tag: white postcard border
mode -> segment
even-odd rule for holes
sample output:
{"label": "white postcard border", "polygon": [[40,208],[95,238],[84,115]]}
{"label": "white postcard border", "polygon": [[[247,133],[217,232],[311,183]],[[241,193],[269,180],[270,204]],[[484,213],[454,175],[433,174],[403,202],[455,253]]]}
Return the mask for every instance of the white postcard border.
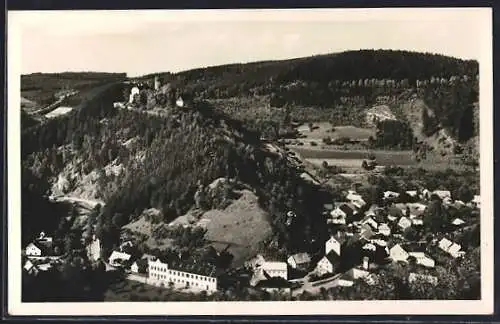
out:
{"label": "white postcard border", "polygon": [[[20,163],[20,77],[21,24],[15,19],[22,14],[8,12],[8,117],[7,121],[8,211],[8,314],[13,315],[318,315],[423,314],[491,314],[493,310],[494,283],[493,278],[493,239],[494,235],[493,216],[493,139],[492,12],[491,8],[462,8],[452,10],[471,10],[481,12],[482,21],[480,72],[480,151],[481,215],[481,267],[482,299],[477,301],[305,301],[279,302],[149,302],[49,303],[21,303],[21,244]],[[228,19],[227,17],[243,16],[249,20],[270,19],[312,19],[316,15],[316,19],[325,19],[329,10],[234,10],[234,16],[228,15],[230,11],[194,10],[192,16],[197,19],[201,16],[218,19]],[[408,8],[406,9],[334,9],[348,12],[358,19],[373,19],[383,17],[401,17],[402,12],[407,15],[413,10],[434,10],[432,14],[439,14],[439,10],[450,10],[452,9],[424,9]],[[189,11],[184,11],[177,17],[189,17]]]}

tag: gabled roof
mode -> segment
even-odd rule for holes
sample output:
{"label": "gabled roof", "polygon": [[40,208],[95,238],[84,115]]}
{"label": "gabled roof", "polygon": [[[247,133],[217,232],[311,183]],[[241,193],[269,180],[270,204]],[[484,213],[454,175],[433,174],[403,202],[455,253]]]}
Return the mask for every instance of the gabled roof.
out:
{"label": "gabled roof", "polygon": [[417,191],[415,190],[410,190],[406,191],[406,194],[412,197],[416,197],[417,195]]}
{"label": "gabled roof", "polygon": [[340,262],[340,256],[337,255],[334,251],[330,251],[325,257],[332,265]]}
{"label": "gabled roof", "polygon": [[465,221],[459,218],[455,218],[452,222],[452,224],[457,226],[461,225],[465,223]]}
{"label": "gabled roof", "polygon": [[348,215],[348,216],[353,215],[353,214],[355,210],[349,206],[350,205],[344,203],[344,204],[339,205],[338,208]]}
{"label": "gabled roof", "polygon": [[109,260],[118,259],[125,260],[123,261],[128,261],[131,257],[131,255],[126,253],[117,251],[113,251],[109,258]]}
{"label": "gabled roof", "polygon": [[454,243],[446,238],[444,238],[439,241],[439,247],[445,251],[449,251],[448,250],[452,245]]}
{"label": "gabled roof", "polygon": [[291,256],[291,257],[295,262],[297,265],[308,263],[311,261],[310,255],[307,253],[298,253]]}
{"label": "gabled roof", "polygon": [[286,271],[287,269],[287,263],[283,262],[271,261],[267,261],[263,263],[261,267],[264,271]]}
{"label": "gabled roof", "polygon": [[451,192],[447,190],[434,190],[432,193],[436,195],[440,198],[443,199],[449,197],[451,197]]}
{"label": "gabled roof", "polygon": [[397,244],[390,249],[390,254],[398,254],[409,255],[407,251],[399,244]]}

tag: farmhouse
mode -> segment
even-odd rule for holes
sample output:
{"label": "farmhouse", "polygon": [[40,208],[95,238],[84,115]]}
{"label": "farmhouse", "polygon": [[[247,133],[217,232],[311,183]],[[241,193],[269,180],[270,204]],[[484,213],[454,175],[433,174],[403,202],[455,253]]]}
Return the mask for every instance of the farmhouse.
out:
{"label": "farmhouse", "polygon": [[[208,292],[213,292],[217,290],[217,280],[213,275],[213,269],[207,269],[203,275],[169,268],[168,263],[163,263],[158,259],[154,261],[148,261],[148,273],[149,278],[159,283],[173,284],[178,286],[181,285],[187,287],[199,288],[200,290],[204,290]],[[204,269],[202,267],[198,270]]]}

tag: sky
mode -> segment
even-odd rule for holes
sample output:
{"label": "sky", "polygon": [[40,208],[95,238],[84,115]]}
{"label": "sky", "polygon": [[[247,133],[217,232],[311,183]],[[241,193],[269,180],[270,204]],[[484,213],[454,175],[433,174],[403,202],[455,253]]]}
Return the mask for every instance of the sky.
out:
{"label": "sky", "polygon": [[9,37],[20,36],[20,64],[22,73],[79,71],[125,72],[130,76],[169,71],[174,72],[222,64],[283,59],[361,49],[395,49],[437,53],[465,59],[479,60],[485,37],[478,37],[484,30],[484,20],[492,15],[488,9],[410,9],[249,10],[115,11],[80,11],[8,12]]}

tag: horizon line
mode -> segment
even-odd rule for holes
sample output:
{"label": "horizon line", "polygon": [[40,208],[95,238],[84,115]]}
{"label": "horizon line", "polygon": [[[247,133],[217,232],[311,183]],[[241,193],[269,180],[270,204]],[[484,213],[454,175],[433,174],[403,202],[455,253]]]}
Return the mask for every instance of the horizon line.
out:
{"label": "horizon line", "polygon": [[199,69],[206,69],[218,67],[234,65],[253,64],[277,62],[283,62],[302,59],[312,58],[316,57],[340,54],[350,52],[370,51],[401,52],[420,54],[441,56],[464,61],[473,61],[479,64],[477,59],[454,56],[436,52],[426,51],[419,51],[403,49],[383,48],[376,49],[372,48],[362,48],[358,49],[349,49],[337,52],[328,52],[313,54],[306,56],[300,56],[281,59],[275,59],[247,61],[231,62],[221,64],[201,66],[195,66],[191,68],[177,71],[164,71],[148,72],[136,75],[129,75],[130,73],[126,71],[120,71],[86,70],[69,70],[45,72],[38,71],[36,72],[22,73],[21,76],[26,76],[36,74],[53,74],[76,73],[98,73],[121,74],[126,74],[126,78],[139,78],[148,76],[152,74],[158,74],[171,73],[175,75]]}

